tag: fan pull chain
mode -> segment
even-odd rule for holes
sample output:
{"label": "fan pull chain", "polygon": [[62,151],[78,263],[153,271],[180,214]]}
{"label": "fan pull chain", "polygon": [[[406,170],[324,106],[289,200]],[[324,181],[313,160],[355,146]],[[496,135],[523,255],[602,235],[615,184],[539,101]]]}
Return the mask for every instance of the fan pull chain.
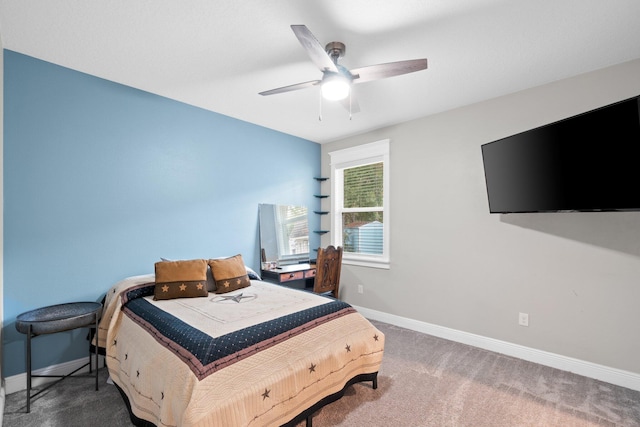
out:
{"label": "fan pull chain", "polygon": [[319,114],[318,118],[321,123],[322,120],[322,94],[320,90],[319,93]]}
{"label": "fan pull chain", "polygon": [[349,119],[351,122],[352,118],[352,90],[350,90],[349,93]]}

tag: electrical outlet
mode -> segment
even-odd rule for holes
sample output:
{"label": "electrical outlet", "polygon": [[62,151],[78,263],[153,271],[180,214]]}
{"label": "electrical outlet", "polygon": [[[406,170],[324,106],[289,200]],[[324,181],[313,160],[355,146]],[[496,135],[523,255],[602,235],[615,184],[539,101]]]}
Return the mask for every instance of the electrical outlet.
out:
{"label": "electrical outlet", "polygon": [[519,325],[524,326],[529,326],[529,315],[526,313],[519,313],[519,320],[518,318]]}
{"label": "electrical outlet", "polygon": [[358,286],[357,290],[359,294],[363,294],[364,290],[363,285],[358,285]]}

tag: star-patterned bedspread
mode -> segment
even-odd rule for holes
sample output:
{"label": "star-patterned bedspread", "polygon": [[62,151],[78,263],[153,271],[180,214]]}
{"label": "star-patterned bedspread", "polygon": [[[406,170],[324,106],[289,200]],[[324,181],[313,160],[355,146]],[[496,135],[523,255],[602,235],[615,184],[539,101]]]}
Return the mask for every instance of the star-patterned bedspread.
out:
{"label": "star-patterned bedspread", "polygon": [[253,280],[250,287],[225,294],[210,294],[206,297],[153,301],[154,276],[146,275],[128,278],[112,287],[107,294],[99,336],[106,351],[107,365],[112,379],[128,397],[133,415],[159,426],[278,426],[286,423],[324,398],[341,390],[349,380],[359,375],[378,372],[384,351],[384,335],[348,304],[311,293]]}

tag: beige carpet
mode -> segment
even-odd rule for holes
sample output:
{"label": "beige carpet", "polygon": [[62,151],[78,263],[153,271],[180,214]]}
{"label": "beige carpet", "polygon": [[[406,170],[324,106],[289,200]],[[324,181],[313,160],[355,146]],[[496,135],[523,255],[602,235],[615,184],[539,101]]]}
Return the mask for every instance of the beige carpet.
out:
{"label": "beige carpet", "polygon": [[506,356],[377,322],[373,322],[386,336],[385,353],[377,390],[372,390],[368,384],[358,384],[342,399],[323,409],[313,420],[314,427],[333,426],[429,426],[438,427],[453,426],[484,427],[545,426],[572,427],[619,426],[640,427],[640,392],[635,391]]}
{"label": "beige carpet", "polygon": [[[376,391],[368,383],[357,384],[349,388],[343,398],[319,411],[313,418],[313,427],[427,426],[440,427],[455,426],[484,427],[547,426],[558,427],[640,427],[640,392],[635,391],[483,350],[426,335],[378,322],[372,322],[386,335],[385,354]],[[123,402],[115,388],[105,383],[107,373],[102,369],[100,391],[94,392],[91,379],[70,379],[52,388],[32,401],[32,414],[24,414],[25,392],[7,395],[3,426],[8,427],[44,426],[51,427],[118,427],[131,425]]]}

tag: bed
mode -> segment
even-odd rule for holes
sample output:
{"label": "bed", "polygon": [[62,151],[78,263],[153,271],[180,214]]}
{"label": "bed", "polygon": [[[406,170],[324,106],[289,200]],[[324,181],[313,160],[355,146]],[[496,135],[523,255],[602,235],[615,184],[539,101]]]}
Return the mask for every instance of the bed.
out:
{"label": "bed", "polygon": [[[348,304],[336,299],[261,281],[249,268],[245,285],[227,290],[229,280],[214,278],[217,289],[206,286],[206,295],[201,291],[202,282],[197,280],[199,297],[173,297],[164,299],[157,294],[167,289],[165,278],[161,282],[157,264],[155,273],[127,278],[115,284],[106,294],[103,315],[99,325],[99,347],[105,358],[110,377],[121,393],[135,424],[141,426],[294,426],[305,420],[310,427],[313,412],[342,396],[346,387],[356,382],[370,381],[375,389],[384,349],[384,335]],[[174,285],[177,292],[194,282],[176,280]],[[208,272],[213,271],[209,261]]]}

